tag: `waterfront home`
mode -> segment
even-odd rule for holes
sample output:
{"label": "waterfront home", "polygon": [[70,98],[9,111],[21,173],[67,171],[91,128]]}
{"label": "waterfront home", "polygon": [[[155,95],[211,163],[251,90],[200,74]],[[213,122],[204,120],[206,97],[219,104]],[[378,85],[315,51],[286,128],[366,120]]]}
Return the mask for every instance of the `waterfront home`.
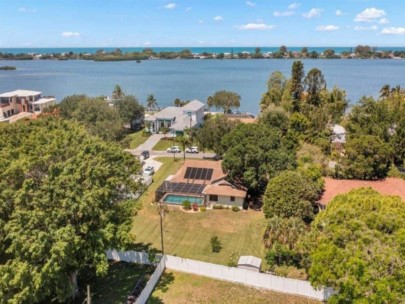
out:
{"label": "waterfront home", "polygon": [[168,107],[154,114],[150,115],[145,118],[145,124],[146,130],[152,133],[159,133],[162,128],[168,128],[169,132],[172,136],[181,135],[184,133],[184,129],[188,128],[197,127],[201,125],[203,121],[204,117],[204,103],[197,100],[193,100],[181,107],[173,107],[175,106]]}
{"label": "waterfront home", "polygon": [[181,205],[185,200],[209,207],[216,205],[243,207],[247,193],[245,189],[238,188],[226,180],[226,175],[223,170],[221,165],[221,161],[199,160],[192,160],[188,159],[175,175],[169,176],[155,192],[155,202],[161,201],[168,204]]}
{"label": "waterfront home", "polygon": [[0,94],[0,122],[9,122],[11,117],[23,112],[26,112],[38,114],[42,113],[45,109],[52,105],[56,104],[56,99],[53,97],[41,97],[42,92],[25,90],[16,90],[14,91],[8,92]]}

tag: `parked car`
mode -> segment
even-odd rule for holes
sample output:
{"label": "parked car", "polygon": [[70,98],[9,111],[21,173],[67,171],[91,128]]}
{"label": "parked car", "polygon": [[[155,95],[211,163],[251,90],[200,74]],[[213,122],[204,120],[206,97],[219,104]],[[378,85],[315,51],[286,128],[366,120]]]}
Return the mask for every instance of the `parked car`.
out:
{"label": "parked car", "polygon": [[188,153],[199,153],[199,151],[198,147],[194,146],[190,147],[189,147],[185,149],[185,152]]}
{"label": "parked car", "polygon": [[168,154],[169,153],[180,153],[181,151],[179,147],[180,146],[173,146],[167,149]]}
{"label": "parked car", "polygon": [[144,160],[149,158],[150,156],[149,151],[145,150],[146,151],[142,151],[141,154],[141,159]]}
{"label": "parked car", "polygon": [[154,167],[152,166],[148,166],[144,168],[143,175],[146,176],[150,176],[154,174]]}

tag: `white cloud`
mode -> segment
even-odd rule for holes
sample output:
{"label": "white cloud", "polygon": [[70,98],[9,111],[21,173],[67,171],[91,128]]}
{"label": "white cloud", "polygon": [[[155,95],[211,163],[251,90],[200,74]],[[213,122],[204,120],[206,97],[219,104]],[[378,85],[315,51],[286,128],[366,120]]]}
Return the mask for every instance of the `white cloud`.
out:
{"label": "white cloud", "polygon": [[79,37],[82,35],[78,32],[64,32],[60,34],[64,37]]}
{"label": "white cloud", "polygon": [[36,13],[37,11],[38,10],[24,7],[20,7],[18,10],[19,12],[30,13]]}
{"label": "white cloud", "polygon": [[361,13],[357,14],[354,20],[356,22],[372,22],[376,21],[381,18],[383,18],[386,14],[387,13],[383,10],[377,9],[373,7],[372,8],[368,8],[362,11]]}
{"label": "white cloud", "polygon": [[331,25],[321,25],[316,27],[316,31],[335,31],[339,29],[339,26]]}
{"label": "white cloud", "polygon": [[184,10],[186,11],[187,11],[187,12],[192,10],[192,7],[188,7]]}
{"label": "white cloud", "polygon": [[289,9],[293,10],[298,8],[301,4],[296,2],[292,3],[288,6],[288,10]]}
{"label": "white cloud", "polygon": [[312,8],[309,12],[301,14],[305,17],[305,18],[310,19],[314,17],[320,16],[320,15],[322,11],[322,9],[316,8]]}
{"label": "white cloud", "polygon": [[341,10],[336,10],[336,13],[335,11],[336,16],[342,16],[343,14]]}
{"label": "white cloud", "polygon": [[274,11],[273,15],[276,17],[282,17],[291,16],[295,14],[293,11],[282,11],[284,12],[278,11]]}
{"label": "white cloud", "polygon": [[176,8],[177,5],[174,3],[170,3],[164,6],[165,9],[170,9],[171,10],[175,8]]}
{"label": "white cloud", "polygon": [[405,35],[405,27],[391,27],[389,28],[384,28],[381,32],[381,34],[394,35]]}
{"label": "white cloud", "polygon": [[248,23],[248,24],[237,26],[238,29],[243,30],[270,30],[274,28],[274,25],[268,25],[264,23]]}
{"label": "white cloud", "polygon": [[257,5],[255,3],[250,1],[246,1],[246,5],[251,6],[249,7],[253,7]]}
{"label": "white cloud", "polygon": [[225,19],[223,17],[218,15],[219,16],[214,17],[214,20],[217,21],[222,21]]}
{"label": "white cloud", "polygon": [[150,46],[151,44],[151,42],[149,41],[145,41],[144,43],[143,41],[143,46]]}
{"label": "white cloud", "polygon": [[378,23],[381,24],[388,24],[389,22],[390,21],[386,18],[381,18]]}
{"label": "white cloud", "polygon": [[359,31],[365,31],[372,30],[374,31],[378,29],[379,28],[375,25],[373,25],[368,27],[362,26],[356,26],[355,25],[354,30]]}

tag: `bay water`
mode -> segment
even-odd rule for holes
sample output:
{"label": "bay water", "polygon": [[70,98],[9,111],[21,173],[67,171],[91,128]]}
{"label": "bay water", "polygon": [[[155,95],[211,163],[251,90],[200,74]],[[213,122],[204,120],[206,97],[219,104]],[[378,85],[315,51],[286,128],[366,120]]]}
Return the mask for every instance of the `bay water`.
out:
{"label": "bay water", "polygon": [[[56,97],[59,101],[68,95],[77,94],[86,94],[90,96],[111,95],[115,85],[120,85],[126,94],[136,95],[140,102],[144,103],[148,94],[154,94],[159,105],[163,107],[173,105],[174,99],[189,100],[198,99],[206,103],[207,97],[219,90],[229,90],[238,93],[241,97],[241,111],[246,111],[254,114],[258,113],[261,96],[267,90],[267,81],[271,73],[278,70],[282,72],[287,78],[291,77],[291,68],[293,60],[284,59],[206,60],[148,60],[138,63],[134,61],[114,62],[98,62],[79,60],[58,61],[54,60],[0,61],[0,66],[9,65],[17,67],[17,71],[0,71],[0,93],[20,89],[42,91],[44,96],[50,95]],[[322,71],[329,89],[336,85],[344,89],[351,104],[356,103],[363,95],[378,97],[380,88],[387,83],[393,86],[400,85],[405,88],[405,60],[341,60],[303,59],[306,72],[315,67]]]}

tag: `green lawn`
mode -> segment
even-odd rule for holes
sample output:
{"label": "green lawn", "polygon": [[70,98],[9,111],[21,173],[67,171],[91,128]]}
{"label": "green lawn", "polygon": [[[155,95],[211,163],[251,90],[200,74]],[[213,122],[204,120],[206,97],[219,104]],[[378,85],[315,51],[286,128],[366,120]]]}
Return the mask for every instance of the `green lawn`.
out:
{"label": "green lawn", "polygon": [[[265,252],[262,240],[266,222],[262,213],[250,210],[241,212],[234,212],[230,210],[209,210],[205,212],[193,213],[185,213],[178,207],[169,207],[169,211],[164,220],[164,239],[165,253],[198,260],[226,265],[230,260],[231,255],[253,255],[263,259]],[[172,158],[161,158],[163,165],[154,177],[154,182],[140,200],[142,207],[133,221],[133,232],[140,249],[153,248],[160,250],[160,229],[159,218],[156,205],[152,203],[154,199],[154,192],[167,176],[175,173],[182,164],[181,160],[174,162]],[[214,234],[218,236],[223,249],[218,253],[211,253],[210,239]]]}
{"label": "green lawn", "polygon": [[151,149],[154,151],[165,151],[169,148],[174,145],[179,145],[179,144],[172,140],[166,139],[162,139]]}
{"label": "green lawn", "polygon": [[166,270],[157,285],[147,303],[150,304],[159,304],[163,303],[167,304],[210,303],[216,303],[220,304],[224,303],[241,304],[249,303],[250,304],[261,303],[294,304],[319,304],[322,302],[301,297],[260,289],[251,288],[246,286],[195,275],[171,271]]}
{"label": "green lawn", "polygon": [[143,276],[145,280],[148,280],[154,269],[146,265],[142,265],[122,262],[111,262],[108,273],[105,277],[97,277],[92,279],[88,284],[90,285],[92,298],[92,303],[96,304],[99,303],[111,304],[115,303],[120,304],[126,302],[127,297],[133,289],[138,280]]}
{"label": "green lawn", "polygon": [[129,134],[128,137],[130,140],[130,148],[133,149],[137,148],[137,147],[145,142],[149,137],[150,136],[143,136],[143,130],[141,130],[134,133]]}

